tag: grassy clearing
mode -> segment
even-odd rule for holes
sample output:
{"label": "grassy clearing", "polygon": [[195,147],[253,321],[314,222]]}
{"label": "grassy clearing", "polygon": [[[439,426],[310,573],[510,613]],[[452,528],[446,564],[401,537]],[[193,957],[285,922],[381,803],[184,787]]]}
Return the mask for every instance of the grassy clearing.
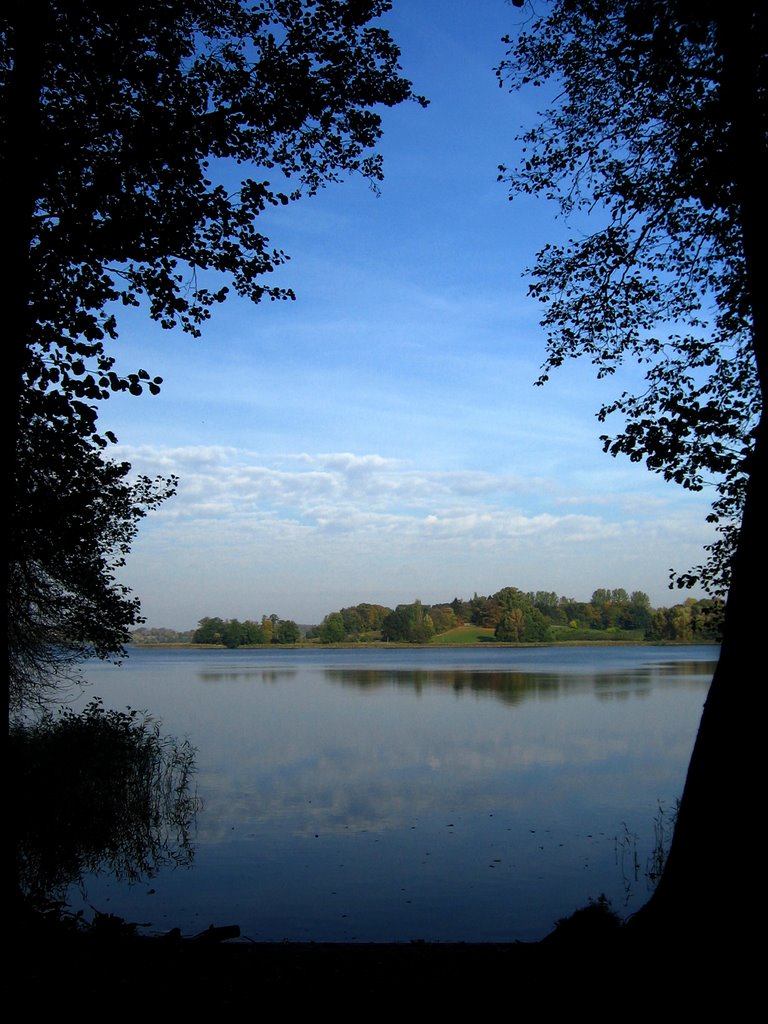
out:
{"label": "grassy clearing", "polygon": [[[468,624],[434,636],[426,645],[417,644],[376,641],[344,641],[337,644],[318,645],[322,647],[369,647],[392,648],[397,647],[410,648],[416,646],[465,646],[478,645],[519,646],[501,643],[495,639],[494,629]],[[599,643],[639,643],[644,639],[642,630],[626,630],[610,629],[606,630],[576,629],[564,626],[553,626],[552,631],[552,639],[548,643],[566,644]],[[526,646],[540,646],[540,644],[527,644]]]}
{"label": "grassy clearing", "polygon": [[[553,626],[551,642],[562,644],[576,644],[585,642],[600,643],[636,643],[644,640],[643,630],[627,630],[609,629],[605,630],[581,629]],[[496,643],[493,629],[469,625],[464,625],[435,636],[429,643],[434,646],[454,646]]]}
{"label": "grassy clearing", "polygon": [[640,629],[632,630],[621,630],[617,628],[603,630],[587,628],[583,629],[573,628],[566,626],[552,626],[553,641],[561,643],[565,642],[588,641],[596,642],[601,641],[640,642],[644,640],[644,630]]}
{"label": "grassy clearing", "polygon": [[490,628],[484,628],[472,625],[463,625],[441,634],[437,635],[430,641],[431,645],[466,645],[482,643],[495,642],[494,630]]}

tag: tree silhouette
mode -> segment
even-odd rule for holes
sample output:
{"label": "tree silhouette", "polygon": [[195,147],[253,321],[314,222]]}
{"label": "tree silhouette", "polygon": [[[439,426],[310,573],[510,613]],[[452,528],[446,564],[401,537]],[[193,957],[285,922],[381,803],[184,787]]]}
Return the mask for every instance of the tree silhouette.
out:
{"label": "tree silhouette", "polygon": [[173,493],[176,479],[130,478],[130,464],[104,458],[100,447],[73,429],[68,402],[59,394],[33,391],[23,394],[20,441],[15,465],[14,500],[5,525],[9,544],[7,622],[10,711],[15,714],[46,702],[64,691],[76,673],[78,664],[91,654],[106,658],[123,655],[130,627],[140,622],[139,602],[115,576],[123,563],[143,517]]}
{"label": "tree silhouette", "polygon": [[185,0],[11,0],[0,15],[0,186],[8,200],[4,236],[7,271],[0,282],[6,339],[7,480],[18,481],[17,452],[24,439],[39,436],[24,418],[29,392],[54,397],[63,436],[102,448],[115,438],[98,432],[96,403],[115,392],[158,392],[162,381],[145,370],[118,374],[109,346],[118,336],[120,310],[140,306],[154,322],[196,334],[230,289],[252,300],[293,298],[292,290],[269,283],[269,274],[288,258],[256,228],[260,214],[292,203],[349,174],[361,174],[375,187],[382,175],[381,157],[374,150],[382,131],[379,108],[418,98],[400,72],[398,49],[376,19],[391,7],[385,0]]}
{"label": "tree silhouette", "polygon": [[679,579],[686,586],[698,579],[711,589],[727,588],[723,643],[695,744],[667,865],[654,895],[632,926],[706,941],[747,924],[750,896],[740,887],[745,851],[734,835],[756,813],[760,739],[752,703],[761,663],[759,594],[766,563],[766,366],[768,362],[768,307],[761,266],[767,233],[768,12],[763,4],[740,0],[728,5],[688,0],[557,0],[513,40],[498,74],[513,87],[545,85],[556,100],[525,137],[521,165],[501,174],[514,191],[554,198],[575,229],[570,243],[545,246],[533,269],[532,294],[544,303],[549,348],[539,383],[570,357],[588,356],[602,377],[627,361],[645,366],[645,384],[638,394],[625,393],[599,410],[600,420],[621,413],[625,427],[603,442],[611,455],[624,454],[690,489],[714,480],[716,494],[711,518],[722,530],[706,564]]}

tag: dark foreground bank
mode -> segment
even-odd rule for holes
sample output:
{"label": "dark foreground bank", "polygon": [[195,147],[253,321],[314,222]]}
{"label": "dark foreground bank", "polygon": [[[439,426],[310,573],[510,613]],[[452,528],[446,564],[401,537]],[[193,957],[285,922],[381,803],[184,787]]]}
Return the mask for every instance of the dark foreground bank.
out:
{"label": "dark foreground bank", "polygon": [[751,1020],[763,1001],[762,957],[755,936],[715,943],[642,938],[618,922],[581,921],[557,928],[542,942],[498,944],[396,944],[248,943],[236,937],[237,929],[215,929],[190,938],[174,932],[158,938],[138,937],[115,919],[84,931],[31,915],[14,924],[12,939],[6,946],[6,1006],[21,994],[26,1008],[59,1012],[68,1007],[89,1017],[170,1014],[200,1019],[245,1014],[278,1017],[298,1011],[351,1021],[385,1012],[459,1014],[534,1012],[548,1021],[561,1012],[583,1010],[600,1020],[643,1019],[650,1014],[666,1019],[676,1012],[727,1010],[729,1020]]}

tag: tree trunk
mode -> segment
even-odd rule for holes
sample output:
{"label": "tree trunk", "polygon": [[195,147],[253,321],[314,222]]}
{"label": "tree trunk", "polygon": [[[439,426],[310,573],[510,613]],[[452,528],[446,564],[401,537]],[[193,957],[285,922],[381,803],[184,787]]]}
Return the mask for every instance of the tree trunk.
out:
{"label": "tree trunk", "polygon": [[763,690],[765,609],[762,598],[768,564],[768,423],[764,412],[768,390],[768,301],[762,253],[768,233],[768,206],[765,183],[768,179],[768,150],[760,107],[760,80],[765,44],[762,32],[754,31],[752,2],[737,0],[719,17],[718,43],[722,59],[721,94],[728,134],[728,165],[741,224],[749,304],[751,308],[753,351],[760,385],[763,411],[757,428],[740,535],[732,570],[720,656],[704,708],[688,772],[668,860],[652,900],[630,921],[630,927],[683,934],[704,941],[750,934],[760,915],[757,910],[763,870],[757,841],[764,796],[762,744],[764,733],[759,705]]}
{"label": "tree trunk", "polygon": [[765,568],[768,564],[766,482],[766,432],[763,418],[752,470],[731,587],[726,608],[724,634],[718,663],[704,708],[687,775],[670,852],[655,894],[629,925],[658,928],[707,941],[716,935],[725,937],[750,932],[749,924],[757,917],[756,904],[762,885],[763,868],[758,835],[763,823],[759,814],[764,799],[763,728],[759,706],[764,676],[764,605],[758,599],[765,581]]}

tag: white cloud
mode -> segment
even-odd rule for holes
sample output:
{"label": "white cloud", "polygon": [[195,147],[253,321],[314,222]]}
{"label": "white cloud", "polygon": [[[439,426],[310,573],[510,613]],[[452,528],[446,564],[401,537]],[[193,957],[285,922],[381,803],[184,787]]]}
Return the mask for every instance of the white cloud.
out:
{"label": "white cloud", "polygon": [[179,494],[146,519],[124,574],[154,624],[188,628],[205,614],[244,617],[269,611],[300,621],[318,621],[328,612],[364,599],[392,605],[418,596],[430,602],[492,591],[506,585],[552,590],[585,600],[598,585],[647,590],[655,603],[675,603],[665,592],[668,569],[686,569],[697,560],[708,535],[699,506],[686,504],[678,488],[632,503],[625,492],[563,503],[558,481],[482,472],[425,470],[378,453],[287,453],[275,456],[229,447],[121,448],[119,454],[143,473],[172,472],[180,476]]}
{"label": "white cloud", "polygon": [[[261,227],[292,259],[273,276],[296,290],[297,302],[254,305],[235,297],[216,310],[200,341],[162,330],[138,310],[122,311],[119,358],[129,370],[140,364],[166,378],[160,397],[146,401],[116,394],[105,406],[102,423],[127,443],[120,453],[142,473],[179,474],[179,494],[144,521],[125,573],[152,623],[186,628],[208,613],[242,617],[270,611],[302,621],[317,621],[330,610],[361,601],[439,600],[513,585],[587,598],[598,585],[645,590],[657,605],[680,597],[666,592],[667,570],[696,564],[711,533],[705,523],[708,495],[685,492],[634,464],[602,454],[599,436],[616,425],[597,423],[595,412],[617,394],[643,386],[639,366],[597,382],[588,360],[566,363],[544,388],[533,387],[546,352],[539,305],[528,297],[523,273],[541,246],[568,233],[546,202],[523,197],[510,204],[496,179],[498,163],[516,159],[515,131],[534,101],[499,90],[492,69],[504,51],[499,38],[509,27],[505,5],[452,4],[452,18],[437,27],[429,9],[406,4],[393,14],[422,89],[434,100],[427,112],[409,104],[385,112],[385,179],[382,197],[374,200],[359,178],[264,217]],[[456,146],[457,132],[472,145]]]}

